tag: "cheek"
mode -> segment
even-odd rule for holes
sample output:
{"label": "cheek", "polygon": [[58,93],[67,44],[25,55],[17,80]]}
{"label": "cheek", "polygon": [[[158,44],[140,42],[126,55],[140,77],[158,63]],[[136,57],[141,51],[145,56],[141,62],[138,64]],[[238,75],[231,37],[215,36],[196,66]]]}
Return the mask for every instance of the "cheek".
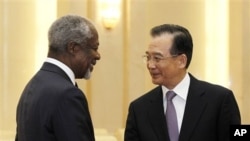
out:
{"label": "cheek", "polygon": [[83,73],[83,71],[85,71],[88,67],[89,63],[88,58],[87,56],[80,55],[82,56],[77,56],[75,63],[75,67],[76,67],[79,73]]}
{"label": "cheek", "polygon": [[164,77],[164,78],[169,79],[171,79],[179,74],[179,68],[177,66],[173,65],[170,65],[168,66],[164,69],[162,70],[164,74],[163,73]]}
{"label": "cheek", "polygon": [[169,75],[170,77],[173,71],[173,68],[169,65],[167,66],[163,66],[159,68],[159,70],[163,79],[165,79],[169,77]]}
{"label": "cheek", "polygon": [[80,57],[79,55],[77,59],[79,64],[79,65],[83,66],[81,65],[87,65],[89,61],[89,57],[86,55],[80,55]]}
{"label": "cheek", "polygon": [[159,71],[163,74],[167,72],[168,72],[169,68],[169,66],[164,64],[165,65],[160,65],[157,67]]}
{"label": "cheek", "polygon": [[81,73],[87,73],[85,72],[89,69],[90,65],[90,61],[87,59],[85,59],[81,61],[81,65],[80,68],[81,66],[80,70],[83,72]]}

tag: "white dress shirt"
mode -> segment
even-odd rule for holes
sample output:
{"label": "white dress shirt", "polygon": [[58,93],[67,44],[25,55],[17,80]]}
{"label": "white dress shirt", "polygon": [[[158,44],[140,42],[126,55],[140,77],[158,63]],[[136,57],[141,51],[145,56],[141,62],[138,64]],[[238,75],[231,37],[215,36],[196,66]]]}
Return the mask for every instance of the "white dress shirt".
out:
{"label": "white dress shirt", "polygon": [[66,65],[58,60],[54,59],[55,58],[50,58],[48,57],[45,62],[47,62],[55,65],[62,69],[68,76],[74,85],[75,85],[75,76],[72,70]]}
{"label": "white dress shirt", "polygon": [[[190,84],[190,77],[187,73],[182,81],[173,89],[171,90],[173,91],[177,94],[176,95],[172,100],[175,107],[176,112],[177,116],[178,127],[179,133],[182,124],[183,118],[186,102],[187,97]],[[162,86],[163,96],[164,113],[166,113],[167,104],[166,95],[166,93],[170,90],[164,86]]]}

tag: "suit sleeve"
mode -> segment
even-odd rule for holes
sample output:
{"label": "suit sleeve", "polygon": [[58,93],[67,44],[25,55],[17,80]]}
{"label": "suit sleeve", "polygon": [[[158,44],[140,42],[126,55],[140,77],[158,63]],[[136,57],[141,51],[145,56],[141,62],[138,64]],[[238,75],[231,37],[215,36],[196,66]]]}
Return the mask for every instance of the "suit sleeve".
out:
{"label": "suit sleeve", "polygon": [[240,113],[236,100],[231,90],[225,97],[223,100],[220,112],[218,128],[219,133],[219,141],[229,141],[230,133],[230,125],[237,125],[241,124],[241,120]]}
{"label": "suit sleeve", "polygon": [[66,92],[66,96],[58,103],[60,103],[53,117],[53,125],[55,130],[54,130],[57,140],[64,141],[93,141],[94,139],[93,127],[89,112],[87,101],[85,97],[82,92],[78,89],[73,89]]}
{"label": "suit sleeve", "polygon": [[129,111],[126,124],[125,132],[124,141],[140,141],[137,128],[136,123],[135,115],[133,107],[133,104],[130,104],[129,109]]}

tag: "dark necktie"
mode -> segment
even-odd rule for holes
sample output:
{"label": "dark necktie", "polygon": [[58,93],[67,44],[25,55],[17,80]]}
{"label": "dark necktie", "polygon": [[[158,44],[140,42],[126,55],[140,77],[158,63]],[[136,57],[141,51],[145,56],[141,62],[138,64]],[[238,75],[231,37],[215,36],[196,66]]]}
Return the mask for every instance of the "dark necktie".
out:
{"label": "dark necktie", "polygon": [[75,85],[78,89],[78,86],[76,82],[75,81]]}
{"label": "dark necktie", "polygon": [[168,130],[169,135],[170,139],[170,141],[178,141],[179,135],[177,119],[176,111],[174,106],[172,100],[176,95],[173,91],[168,91],[166,95],[167,101],[166,118]]}

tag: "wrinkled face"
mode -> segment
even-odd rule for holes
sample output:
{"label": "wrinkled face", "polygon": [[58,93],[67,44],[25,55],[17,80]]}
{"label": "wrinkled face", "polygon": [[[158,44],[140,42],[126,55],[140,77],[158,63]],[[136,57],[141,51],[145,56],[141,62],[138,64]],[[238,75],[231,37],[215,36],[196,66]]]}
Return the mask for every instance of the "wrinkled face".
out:
{"label": "wrinkled face", "polygon": [[90,39],[86,45],[78,45],[77,50],[77,51],[74,56],[73,66],[72,67],[76,78],[82,78],[89,79],[90,77],[90,75],[94,68],[95,63],[96,65],[96,60],[100,60],[100,55],[98,51],[99,42],[98,38],[98,34],[95,30],[94,35],[91,39]]}
{"label": "wrinkled face", "polygon": [[180,69],[179,60],[178,61],[179,56],[177,55],[171,55],[170,52],[171,47],[172,47],[174,35],[166,33],[159,36],[154,37],[150,43],[147,51],[146,52],[147,63],[147,67],[152,78],[152,82],[155,84],[168,86],[169,85],[170,85],[175,78],[180,73]]}

